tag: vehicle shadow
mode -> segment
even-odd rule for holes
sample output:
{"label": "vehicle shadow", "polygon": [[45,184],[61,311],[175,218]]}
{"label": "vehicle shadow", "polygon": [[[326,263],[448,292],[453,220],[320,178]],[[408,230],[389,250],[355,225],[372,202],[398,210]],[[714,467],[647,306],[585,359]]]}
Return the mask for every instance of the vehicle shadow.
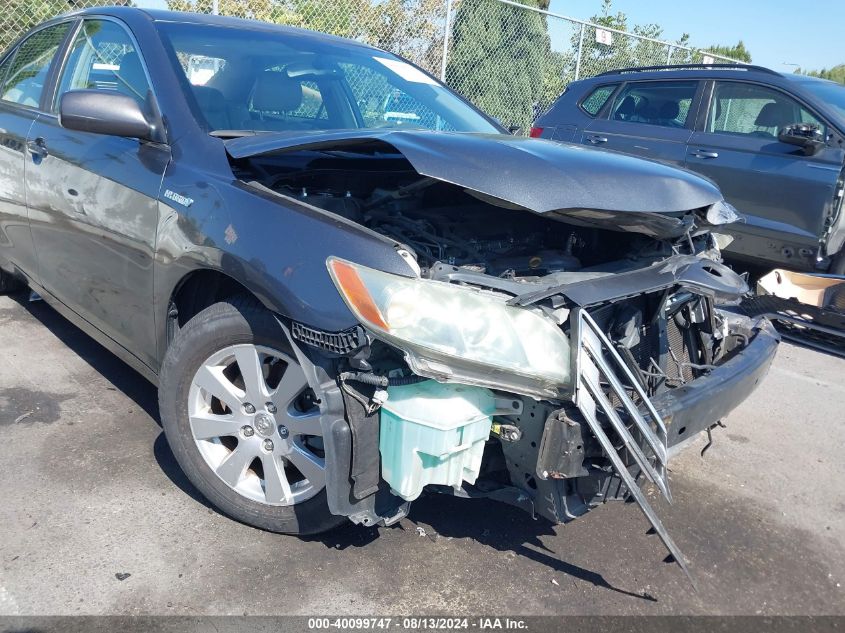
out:
{"label": "vehicle shadow", "polygon": [[[525,511],[500,502],[484,499],[464,499],[441,494],[428,494],[414,502],[408,519],[429,526],[437,533],[437,538],[471,538],[482,544],[502,552],[512,552],[516,555],[544,565],[553,570],[602,588],[628,596],[654,602],[655,598],[647,594],[632,592],[612,585],[600,574],[566,561],[544,544],[540,537],[556,535],[556,529],[566,529],[554,525],[542,518],[533,519]],[[490,517],[497,517],[493,523]]]}
{"label": "vehicle shadow", "polygon": [[112,384],[114,388],[123,393],[132,400],[152,419],[160,426],[156,388],[146,379],[68,320],[42,300],[30,301],[28,292],[10,295],[22,308],[45,327],[66,346]]}
{"label": "vehicle shadow", "polygon": [[619,594],[656,603],[656,598],[646,593],[638,593],[614,586],[600,574],[561,559],[557,553],[547,547],[539,537],[556,535],[555,526],[541,518],[535,519],[522,510],[497,501],[485,499],[465,499],[437,493],[425,493],[414,502],[409,516],[390,528],[345,524],[326,533],[309,537],[304,540],[322,543],[326,548],[341,550],[351,547],[362,547],[379,538],[384,530],[402,530],[414,532],[436,543],[444,539],[470,539],[501,552],[511,552],[516,556],[529,559],[556,571]]}
{"label": "vehicle shadow", "polygon": [[[29,301],[27,293],[18,293],[11,296],[17,303],[75,354],[86,362],[115,388],[134,402],[157,425],[161,427],[158,408],[157,391],[155,386],[43,301]],[[171,482],[192,499],[207,507],[212,507],[186,477],[177,463],[167,443],[164,433],[160,431],[153,444],[153,454],[158,465]]]}
{"label": "vehicle shadow", "polygon": [[[551,569],[615,592],[644,600],[655,601],[653,597],[614,587],[600,574],[565,561],[543,544],[540,537],[555,535],[553,525],[541,519],[534,520],[524,511],[499,502],[483,499],[461,499],[441,494],[425,494],[413,504],[409,517],[393,528],[374,528],[347,523],[326,533],[305,539],[324,544],[327,548],[343,550],[349,547],[362,547],[377,539],[384,529],[415,529],[422,524],[426,535],[435,541],[440,538],[471,538],[482,544],[503,552],[508,551],[547,566]],[[14,300],[65,345],[142,409],[160,427],[156,388],[143,377],[49,306],[43,301],[29,302],[27,294],[13,295]],[[207,508],[214,509],[187,478],[179,467],[162,431],[156,437],[153,444],[153,454],[159,467],[172,483],[193,500]],[[496,516],[496,521],[490,522],[490,516]]]}

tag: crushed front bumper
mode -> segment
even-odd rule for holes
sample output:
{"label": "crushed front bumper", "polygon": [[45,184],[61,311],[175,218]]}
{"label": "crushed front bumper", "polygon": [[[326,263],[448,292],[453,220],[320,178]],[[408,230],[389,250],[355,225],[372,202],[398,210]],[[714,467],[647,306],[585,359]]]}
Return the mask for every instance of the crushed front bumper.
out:
{"label": "crushed front bumper", "polygon": [[764,318],[753,319],[729,313],[722,313],[728,320],[731,333],[746,336],[748,344],[710,372],[684,385],[651,398],[651,402],[667,426],[667,446],[675,449],[699,433],[709,428],[726,416],[747,398],[755,389],[768,372],[775,355],[780,339],[771,322]]}
{"label": "crushed front bumper", "polygon": [[[756,320],[722,311],[721,316],[728,336],[721,337],[727,356],[716,366],[708,366],[706,374],[650,398],[641,382],[591,315],[583,308],[573,311],[574,333],[574,404],[629,494],[639,506],[675,560],[691,579],[684,557],[666,530],[639,484],[640,475],[657,486],[668,502],[672,501],[667,474],[669,449],[709,428],[743,401],[757,385],[770,367],[780,338],[766,319]],[[572,476],[538,463],[538,475],[542,479]],[[541,460],[547,440],[545,432],[541,448]],[[552,422],[546,433],[559,427]]]}

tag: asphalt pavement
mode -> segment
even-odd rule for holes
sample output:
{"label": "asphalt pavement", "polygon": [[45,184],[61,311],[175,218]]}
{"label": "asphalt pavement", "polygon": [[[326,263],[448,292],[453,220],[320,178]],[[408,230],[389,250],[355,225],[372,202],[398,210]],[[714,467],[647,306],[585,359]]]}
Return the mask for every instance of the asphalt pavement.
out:
{"label": "asphalt pavement", "polygon": [[664,563],[665,551],[636,506],[614,501],[565,526],[553,526],[506,505],[431,495],[415,502],[410,516],[392,528],[344,527],[317,538],[304,539],[267,533],[237,523],[212,510],[180,472],[168,448],[158,420],[155,388],[42,302],[30,303],[23,297],[0,299],[0,615],[55,614],[471,614],[845,614],[845,359],[784,343],[762,388],[728,418],[703,459],[700,440],[672,462],[673,506],[654,501],[667,527],[688,559],[700,590],[694,592],[676,565]]}

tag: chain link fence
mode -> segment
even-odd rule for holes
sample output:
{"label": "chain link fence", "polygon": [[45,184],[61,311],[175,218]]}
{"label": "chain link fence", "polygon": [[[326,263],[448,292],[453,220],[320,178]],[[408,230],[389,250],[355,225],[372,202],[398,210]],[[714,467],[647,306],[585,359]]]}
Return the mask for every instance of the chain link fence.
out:
{"label": "chain link fence", "polygon": [[[220,14],[306,28],[354,39],[399,54],[446,81],[448,85],[504,124],[518,126],[527,132],[532,122],[574,80],[625,67],[689,63],[736,63],[731,59],[675,43],[625,32],[541,10],[529,0],[521,3],[510,0],[165,0],[168,9]],[[119,4],[132,5],[132,0],[5,0],[0,19],[0,50],[4,50],[31,27],[55,15],[77,8]]]}

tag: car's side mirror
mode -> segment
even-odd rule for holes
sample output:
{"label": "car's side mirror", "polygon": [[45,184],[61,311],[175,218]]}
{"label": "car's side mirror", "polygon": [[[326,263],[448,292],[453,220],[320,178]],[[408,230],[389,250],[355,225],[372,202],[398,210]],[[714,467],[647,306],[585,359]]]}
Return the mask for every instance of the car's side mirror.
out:
{"label": "car's side mirror", "polygon": [[818,125],[807,123],[796,123],[782,127],[777,137],[780,142],[798,146],[803,148],[805,155],[812,156],[826,145],[824,136]]}
{"label": "car's side mirror", "polygon": [[120,93],[101,90],[71,90],[61,96],[59,111],[59,121],[61,126],[68,129],[131,138],[148,141],[158,141],[160,136],[156,122],[151,122],[137,101],[131,97]]}

